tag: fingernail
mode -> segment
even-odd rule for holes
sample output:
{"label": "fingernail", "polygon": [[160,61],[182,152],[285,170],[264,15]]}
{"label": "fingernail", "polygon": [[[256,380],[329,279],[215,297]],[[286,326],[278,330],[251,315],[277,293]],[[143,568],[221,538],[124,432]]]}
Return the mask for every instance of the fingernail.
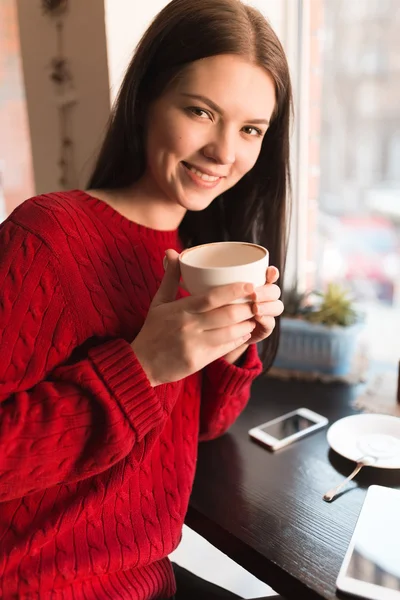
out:
{"label": "fingernail", "polygon": [[168,260],[167,256],[164,256],[163,260],[163,264],[164,270],[166,270],[168,265]]}
{"label": "fingernail", "polygon": [[254,287],[253,284],[246,284],[244,287],[244,291],[249,294],[253,292],[254,291]]}

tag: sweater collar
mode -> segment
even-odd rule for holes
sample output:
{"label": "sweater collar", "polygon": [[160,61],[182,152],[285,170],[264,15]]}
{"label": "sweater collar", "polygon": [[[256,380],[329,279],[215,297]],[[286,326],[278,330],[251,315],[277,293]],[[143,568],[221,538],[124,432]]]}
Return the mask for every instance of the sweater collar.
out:
{"label": "sweater collar", "polygon": [[170,230],[156,230],[137,223],[128,219],[105,202],[93,196],[82,190],[75,190],[75,193],[80,196],[85,203],[104,220],[118,227],[122,227],[126,230],[129,230],[130,234],[136,234],[141,237],[146,237],[153,241],[157,244],[161,244],[167,247],[175,247],[179,241],[179,233],[178,229]]}

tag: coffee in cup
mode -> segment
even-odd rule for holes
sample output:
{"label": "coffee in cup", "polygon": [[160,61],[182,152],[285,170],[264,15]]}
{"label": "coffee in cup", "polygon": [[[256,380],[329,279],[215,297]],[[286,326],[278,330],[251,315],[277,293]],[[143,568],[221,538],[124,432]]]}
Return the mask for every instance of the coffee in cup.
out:
{"label": "coffee in cup", "polygon": [[[257,287],[264,285],[266,281],[266,273],[269,262],[269,251],[260,245],[244,242],[217,242],[186,249],[179,255],[180,269],[184,285],[190,294],[194,295],[207,293],[213,287],[226,285],[234,283],[250,283]],[[245,302],[245,298],[238,301]]]}

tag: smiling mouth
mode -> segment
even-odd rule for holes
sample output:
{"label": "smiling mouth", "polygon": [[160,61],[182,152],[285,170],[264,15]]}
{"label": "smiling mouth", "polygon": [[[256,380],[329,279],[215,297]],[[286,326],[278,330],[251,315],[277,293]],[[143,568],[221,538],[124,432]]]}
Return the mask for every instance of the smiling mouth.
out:
{"label": "smiling mouth", "polygon": [[192,172],[198,177],[204,181],[207,182],[215,183],[216,182],[222,178],[221,176],[213,176],[205,173],[197,169],[188,163],[182,161],[183,165],[190,171]]}

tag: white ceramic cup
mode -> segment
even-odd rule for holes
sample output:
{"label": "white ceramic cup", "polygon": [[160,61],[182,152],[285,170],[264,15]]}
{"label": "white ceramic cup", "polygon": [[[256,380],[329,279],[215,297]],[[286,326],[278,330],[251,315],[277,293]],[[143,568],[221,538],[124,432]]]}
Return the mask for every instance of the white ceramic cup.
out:
{"label": "white ceramic cup", "polygon": [[[264,285],[266,281],[266,273],[269,262],[269,253],[264,247],[254,244],[243,242],[217,242],[198,246],[184,250],[179,257],[182,280],[189,293],[193,295],[202,295],[214,287],[237,283],[250,283],[257,287]],[[246,298],[242,298],[235,302],[247,302]]]}

